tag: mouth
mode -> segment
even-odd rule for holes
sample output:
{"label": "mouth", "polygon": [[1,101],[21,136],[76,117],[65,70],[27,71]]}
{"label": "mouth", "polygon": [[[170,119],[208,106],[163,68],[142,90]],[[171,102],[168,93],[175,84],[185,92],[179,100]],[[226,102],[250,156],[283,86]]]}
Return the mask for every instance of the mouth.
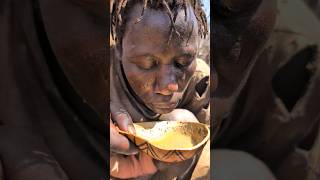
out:
{"label": "mouth", "polygon": [[172,94],[174,95],[168,96],[168,98],[155,100],[156,101],[148,101],[150,102],[146,104],[147,106],[148,107],[155,112],[161,114],[168,113],[175,109],[178,105],[182,97],[182,93],[178,92],[176,92]]}

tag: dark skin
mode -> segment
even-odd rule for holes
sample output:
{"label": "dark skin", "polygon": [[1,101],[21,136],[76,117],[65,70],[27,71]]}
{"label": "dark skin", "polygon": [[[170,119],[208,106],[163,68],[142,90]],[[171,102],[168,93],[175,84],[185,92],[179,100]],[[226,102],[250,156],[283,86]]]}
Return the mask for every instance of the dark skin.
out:
{"label": "dark skin", "polygon": [[[229,115],[234,103],[245,83],[255,62],[255,56],[261,51],[270,35],[276,20],[276,0],[250,0],[250,3],[245,0],[238,1],[234,0],[223,0],[220,7],[216,6],[217,10],[214,14],[213,19],[214,23],[213,30],[213,46],[214,50],[213,57],[213,66],[216,73],[216,82],[212,83],[217,87],[213,89],[214,119],[219,123]],[[225,10],[222,6],[227,5],[230,7],[230,11]]]}
{"label": "dark skin", "polygon": [[[169,44],[168,41],[171,23],[168,19],[168,15],[162,11],[154,11],[152,16],[146,16],[144,20],[136,24],[132,19],[126,26],[126,32],[123,39],[122,60],[124,71],[131,87],[144,104],[153,111],[160,114],[171,112],[178,105],[179,98],[172,102],[170,100],[174,93],[182,93],[187,86],[189,80],[195,71],[196,65],[195,61],[197,50],[197,41],[198,37],[196,20],[195,16],[189,17],[186,23],[182,10],[178,16],[176,22],[180,36],[173,32],[173,37]],[[132,17],[139,17],[139,7],[136,5],[131,14]],[[189,7],[188,14],[193,13]],[[194,25],[192,32],[192,24]],[[189,35],[190,39],[188,40]]]}
{"label": "dark skin", "polygon": [[[187,21],[185,21],[184,13],[183,9],[180,10],[175,23],[178,34],[173,32],[171,41],[168,42],[171,22],[165,11],[159,10],[147,9],[144,13],[144,17],[139,23],[135,23],[137,18],[140,17],[142,5],[137,3],[132,9],[129,15],[129,19],[126,25],[126,30],[122,42],[122,49],[118,49],[119,57],[122,61],[124,71],[130,86],[134,92],[148,108],[157,113],[162,114],[172,112],[176,107],[179,101],[179,98],[174,101],[170,101],[174,93],[183,93],[196,68],[196,54],[198,50],[198,27],[196,18],[190,6],[188,12]],[[112,176],[126,178],[151,175],[168,165],[160,165],[154,166],[153,159],[142,154],[143,157],[136,158],[132,155],[125,157],[120,154],[136,154],[137,152],[125,137],[119,135],[111,124],[110,142],[112,146],[112,151],[118,153],[111,156],[110,168]],[[112,120],[118,123],[119,128],[128,131],[134,132],[130,115],[126,112],[119,112],[121,105],[113,103],[111,98],[111,108]],[[178,164],[174,164],[177,174],[172,176],[176,176],[184,172],[187,160],[180,168]],[[117,171],[111,171],[117,166],[121,168]]]}

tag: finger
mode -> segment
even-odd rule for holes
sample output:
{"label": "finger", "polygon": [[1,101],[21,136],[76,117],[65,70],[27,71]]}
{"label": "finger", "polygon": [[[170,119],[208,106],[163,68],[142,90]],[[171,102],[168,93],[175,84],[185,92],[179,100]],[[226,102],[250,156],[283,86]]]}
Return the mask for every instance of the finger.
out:
{"label": "finger", "polygon": [[126,155],[130,155],[137,154],[139,151],[137,147],[124,136],[118,133],[118,132],[112,122],[110,120],[110,147],[111,151],[117,153]]}
{"label": "finger", "polygon": [[119,128],[124,131],[128,132],[132,134],[135,134],[135,129],[133,125],[133,122],[128,112],[123,108],[122,108],[120,104],[112,103],[110,104],[112,119],[113,120],[117,123]]}

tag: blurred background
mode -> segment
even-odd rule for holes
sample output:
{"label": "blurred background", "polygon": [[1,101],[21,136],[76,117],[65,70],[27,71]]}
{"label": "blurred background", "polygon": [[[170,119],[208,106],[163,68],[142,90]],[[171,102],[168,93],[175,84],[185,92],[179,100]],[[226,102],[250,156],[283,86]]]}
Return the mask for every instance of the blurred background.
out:
{"label": "blurred background", "polygon": [[210,0],[203,0],[202,3],[203,3],[203,7],[205,11],[207,19],[208,24],[208,28],[209,32],[207,37],[205,39],[201,39],[200,42],[200,47],[198,57],[204,60],[209,64],[210,64]]}
{"label": "blurred background", "polygon": [[313,11],[317,16],[319,19],[320,17],[320,0],[304,0]]}

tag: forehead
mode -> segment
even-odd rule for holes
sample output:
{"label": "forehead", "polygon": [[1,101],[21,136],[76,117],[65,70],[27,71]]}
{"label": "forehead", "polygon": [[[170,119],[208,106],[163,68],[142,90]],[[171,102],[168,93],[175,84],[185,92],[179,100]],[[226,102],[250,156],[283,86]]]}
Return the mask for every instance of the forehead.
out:
{"label": "forehead", "polygon": [[[157,43],[160,45],[167,43],[171,32],[172,24],[167,12],[166,9],[156,9],[146,8],[143,17],[141,21],[137,22],[137,19],[140,18],[142,10],[142,4],[139,3],[134,5],[128,15],[126,26],[126,29],[124,35],[124,39],[129,40],[129,43],[135,43],[133,44],[142,43]],[[189,6],[187,9],[187,18],[185,18],[185,12],[183,8],[178,10],[178,13],[175,22],[175,27],[178,33],[172,32],[172,40],[169,44],[176,45],[181,45],[184,43],[196,43],[198,38],[198,24],[192,8]]]}

